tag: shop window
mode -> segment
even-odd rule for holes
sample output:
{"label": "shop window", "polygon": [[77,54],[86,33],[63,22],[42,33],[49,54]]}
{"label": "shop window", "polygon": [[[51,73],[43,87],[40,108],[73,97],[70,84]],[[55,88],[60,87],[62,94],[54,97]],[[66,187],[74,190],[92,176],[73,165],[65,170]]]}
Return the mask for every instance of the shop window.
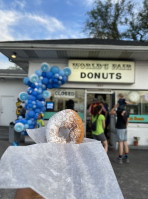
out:
{"label": "shop window", "polygon": [[72,109],[76,111],[78,113],[82,120],[84,119],[84,93],[85,95],[84,89],[54,89],[50,90],[51,94],[50,98],[46,100],[46,104],[49,103],[50,105],[52,101],[54,104],[54,109],[46,109],[46,112],[44,114],[44,119],[48,119],[55,113],[65,109]]}
{"label": "shop window", "polygon": [[125,99],[131,103],[126,105],[126,110],[130,113],[129,122],[134,123],[147,123],[148,121],[148,91],[135,91],[119,90],[117,91],[116,92],[116,104],[118,101],[118,94],[121,93],[122,93]]}

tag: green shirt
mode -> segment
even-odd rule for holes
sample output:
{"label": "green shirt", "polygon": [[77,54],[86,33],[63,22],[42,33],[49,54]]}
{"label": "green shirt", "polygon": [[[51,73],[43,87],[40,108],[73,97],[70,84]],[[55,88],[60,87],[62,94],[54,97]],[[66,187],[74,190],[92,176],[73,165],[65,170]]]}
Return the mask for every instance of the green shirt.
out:
{"label": "green shirt", "polygon": [[92,117],[92,122],[94,122],[96,120],[97,116],[98,116],[97,122],[96,131],[92,131],[92,134],[96,135],[100,135],[100,134],[104,133],[103,124],[104,119],[105,121],[105,116],[101,114],[99,115],[93,116]]}
{"label": "green shirt", "polygon": [[40,120],[37,120],[37,127],[39,128],[44,126],[44,122],[41,118]]}

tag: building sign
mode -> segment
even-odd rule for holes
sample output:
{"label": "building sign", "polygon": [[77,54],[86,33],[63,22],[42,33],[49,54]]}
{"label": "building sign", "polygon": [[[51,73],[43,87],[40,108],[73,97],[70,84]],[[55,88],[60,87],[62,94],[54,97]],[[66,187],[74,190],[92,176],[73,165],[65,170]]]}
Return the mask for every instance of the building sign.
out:
{"label": "building sign", "polygon": [[134,66],[134,62],[126,61],[115,61],[91,60],[69,60],[69,65],[68,65],[71,70],[71,74],[68,78],[68,81],[71,82],[91,82],[112,83],[134,83],[135,77],[134,73],[135,69]]}
{"label": "building sign", "polygon": [[130,115],[129,118],[129,122],[131,122],[134,123],[132,122],[137,123],[147,123],[148,121],[148,115]]}
{"label": "building sign", "polygon": [[54,91],[54,97],[59,98],[71,98],[69,99],[74,98],[75,98],[75,91],[73,90],[68,90],[64,89],[64,90],[59,89],[61,90],[58,89]]}

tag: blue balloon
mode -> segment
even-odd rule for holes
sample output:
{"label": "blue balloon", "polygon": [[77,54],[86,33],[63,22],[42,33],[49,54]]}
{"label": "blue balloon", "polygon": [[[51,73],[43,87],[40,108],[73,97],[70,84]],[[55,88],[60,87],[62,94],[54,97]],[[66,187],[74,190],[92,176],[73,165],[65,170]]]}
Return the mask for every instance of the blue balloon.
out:
{"label": "blue balloon", "polygon": [[37,108],[41,108],[43,105],[41,101],[37,101],[36,104]]}
{"label": "blue balloon", "polygon": [[19,99],[22,101],[23,101],[27,100],[28,96],[29,95],[25,92],[21,92],[19,95]]}
{"label": "blue balloon", "polygon": [[27,108],[28,104],[25,104],[24,108],[27,110]]}
{"label": "blue balloon", "polygon": [[30,120],[32,119],[28,120],[28,125],[32,124],[32,120]]}
{"label": "blue balloon", "polygon": [[[25,130],[21,132],[21,135],[28,135],[26,131]],[[29,124],[28,127],[29,129]]]}
{"label": "blue balloon", "polygon": [[27,125],[26,123],[24,126],[25,129],[28,129],[29,127],[28,123]]}
{"label": "blue balloon", "polygon": [[27,120],[23,118],[21,121],[21,123],[25,124],[23,125],[27,124]]}
{"label": "blue balloon", "polygon": [[28,98],[28,100],[31,100],[30,103],[33,103],[31,102],[36,100],[36,97],[33,95],[29,95]]}
{"label": "blue balloon", "polygon": [[10,145],[14,146],[18,146],[19,145],[18,142],[12,142],[12,144]]}
{"label": "blue balloon", "polygon": [[35,125],[29,125],[29,129],[34,129]]}
{"label": "blue balloon", "polygon": [[36,109],[36,105],[33,105],[33,109]]}
{"label": "blue balloon", "polygon": [[54,78],[50,79],[49,78],[49,83],[52,83]]}
{"label": "blue balloon", "polygon": [[15,124],[20,123],[21,123],[21,119],[20,121],[19,119],[15,121]]}
{"label": "blue balloon", "polygon": [[43,100],[45,103],[45,99],[43,98],[40,100],[43,104]]}
{"label": "blue balloon", "polygon": [[32,94],[33,96],[37,96],[38,94],[38,92],[37,91],[33,91]]}
{"label": "blue balloon", "polygon": [[61,86],[58,84],[54,83],[53,86],[53,88],[59,88]]}
{"label": "blue balloon", "polygon": [[61,85],[62,83],[62,81],[58,81],[58,84]]}
{"label": "blue balloon", "polygon": [[56,66],[52,66],[50,72],[52,72],[54,74],[59,72],[59,68]]}
{"label": "blue balloon", "polygon": [[36,101],[32,101],[32,104],[35,105],[36,103]]}
{"label": "blue balloon", "polygon": [[63,69],[64,73],[64,75],[69,76],[71,73],[71,69],[67,67]]}
{"label": "blue balloon", "polygon": [[43,99],[44,97],[45,99],[50,97],[51,95],[51,93],[50,92],[46,90],[47,91],[44,91],[42,95],[43,95]]}
{"label": "blue balloon", "polygon": [[71,70],[67,67],[62,70],[61,70],[56,66],[52,66],[49,72],[49,65],[46,63],[42,63],[41,66],[41,70],[36,70],[34,74],[33,74],[28,78],[29,77],[24,78],[24,84],[28,85],[29,87],[26,94],[25,95],[22,91],[22,98],[25,103],[25,107],[27,111],[25,115],[25,119],[21,117],[18,118],[15,123],[16,127],[16,130],[22,132],[26,132],[25,129],[30,128],[34,128],[39,114],[44,112],[45,110],[46,112],[45,103],[45,99],[49,98],[50,97],[50,93],[47,89],[58,88],[67,81],[67,77],[71,74]]}
{"label": "blue balloon", "polygon": [[28,88],[27,91],[28,94],[31,94],[33,90],[32,88]]}
{"label": "blue balloon", "polygon": [[49,69],[49,65],[46,63],[42,63],[41,65],[41,69],[43,72],[47,72]]}
{"label": "blue balloon", "polygon": [[31,103],[28,104],[28,109],[32,109],[33,108],[33,104]]}
{"label": "blue balloon", "polygon": [[42,83],[43,84],[48,84],[48,80],[49,82],[48,78],[43,78]]}
{"label": "blue balloon", "polygon": [[41,109],[37,108],[36,110],[35,108],[35,113],[40,113],[41,111]]}
{"label": "blue balloon", "polygon": [[41,100],[42,99],[42,95],[40,94],[38,94],[37,97],[38,100]]}
{"label": "blue balloon", "polygon": [[54,83],[58,83],[58,79],[54,78],[56,79],[53,79],[53,81]]}
{"label": "blue balloon", "polygon": [[42,71],[38,70],[36,70],[35,73],[40,77],[42,75]]}
{"label": "blue balloon", "polygon": [[62,84],[66,83],[67,79],[66,75],[65,77],[64,75],[61,81],[62,81]]}
{"label": "blue balloon", "polygon": [[54,74],[50,71],[46,73],[46,76],[49,80],[53,75]]}
{"label": "blue balloon", "polygon": [[28,77],[25,77],[23,83],[24,81],[24,84],[28,85],[29,79]]}
{"label": "blue balloon", "polygon": [[64,71],[62,70],[59,71],[59,76],[64,76]]}
{"label": "blue balloon", "polygon": [[18,119],[21,120],[24,118],[21,116],[19,116]]}
{"label": "blue balloon", "polygon": [[46,110],[47,109],[43,106],[41,109],[42,112],[45,112]]}
{"label": "blue balloon", "polygon": [[16,123],[14,127],[14,129],[16,132],[20,132],[24,130],[24,125],[23,124],[19,122],[20,123]]}
{"label": "blue balloon", "polygon": [[45,77],[46,77],[46,72],[42,72],[42,76]]}
{"label": "blue balloon", "polygon": [[59,80],[62,80],[64,78],[61,76],[59,76]]}
{"label": "blue balloon", "polygon": [[45,90],[46,89],[46,85],[42,85],[42,89]]}
{"label": "blue balloon", "polygon": [[35,116],[35,112],[31,110],[27,112],[29,117],[32,118]]}
{"label": "blue balloon", "polygon": [[31,88],[32,82],[28,81],[28,86],[30,86]]}
{"label": "blue balloon", "polygon": [[59,78],[59,74],[57,73],[55,73],[54,76],[54,78]]}
{"label": "blue balloon", "polygon": [[40,94],[44,91],[43,90],[42,88],[39,88],[37,92]]}
{"label": "blue balloon", "polygon": [[52,89],[53,88],[52,83],[48,83],[47,86],[48,89]]}
{"label": "blue balloon", "polygon": [[36,74],[32,74],[29,79],[30,79],[31,82],[34,83],[38,81],[39,79],[38,75]]}
{"label": "blue balloon", "polygon": [[37,120],[38,119],[38,115],[35,115],[34,119]]}
{"label": "blue balloon", "polygon": [[32,82],[30,87],[32,88],[36,88],[36,85],[33,83]]}
{"label": "blue balloon", "polygon": [[46,102],[44,101],[42,101],[42,103],[45,107]]}

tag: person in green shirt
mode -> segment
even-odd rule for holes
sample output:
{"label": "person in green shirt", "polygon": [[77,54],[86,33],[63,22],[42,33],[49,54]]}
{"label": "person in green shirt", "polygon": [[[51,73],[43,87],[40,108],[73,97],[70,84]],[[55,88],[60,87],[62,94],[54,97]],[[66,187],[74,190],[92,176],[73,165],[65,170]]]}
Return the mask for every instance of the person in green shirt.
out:
{"label": "person in green shirt", "polygon": [[96,130],[91,132],[93,133],[92,134],[93,138],[97,140],[102,142],[103,145],[106,152],[108,151],[108,145],[107,140],[104,133],[105,125],[105,117],[102,113],[101,115],[102,111],[102,106],[100,105],[98,106],[96,106],[94,110],[94,114],[92,116],[92,124],[96,119],[97,121],[96,126]]}
{"label": "person in green shirt", "polygon": [[44,127],[44,122],[42,118],[43,118],[41,113],[40,115],[39,113],[37,123],[37,128]]}

